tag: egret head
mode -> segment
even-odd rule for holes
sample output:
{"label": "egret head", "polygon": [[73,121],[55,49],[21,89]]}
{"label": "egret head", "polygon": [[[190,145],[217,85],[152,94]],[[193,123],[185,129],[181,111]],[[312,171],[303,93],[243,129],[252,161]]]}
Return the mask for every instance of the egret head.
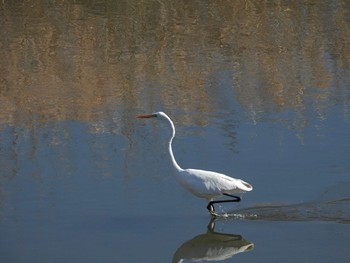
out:
{"label": "egret head", "polygon": [[167,116],[164,112],[158,111],[160,112],[155,112],[151,114],[137,116],[137,118],[155,118],[159,120],[164,121],[167,123],[171,124],[171,126],[173,126],[173,122],[171,120],[169,116]]}
{"label": "egret head", "polygon": [[155,112],[151,114],[137,116],[137,118],[143,118],[147,119],[150,118],[154,118],[158,120],[160,120],[166,123],[167,123],[168,126],[169,124],[172,131],[172,135],[174,138],[175,134],[175,128],[173,123],[169,117],[163,112],[159,111],[160,112]]}
{"label": "egret head", "polygon": [[137,118],[156,118],[158,117],[162,118],[169,119],[169,118],[165,113],[160,111],[161,112],[155,112],[151,114],[137,116]]}

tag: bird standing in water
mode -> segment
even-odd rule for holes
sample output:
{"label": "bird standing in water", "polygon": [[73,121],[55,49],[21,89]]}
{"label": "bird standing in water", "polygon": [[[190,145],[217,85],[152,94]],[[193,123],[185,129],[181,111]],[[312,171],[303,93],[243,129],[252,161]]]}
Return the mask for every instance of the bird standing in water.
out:
{"label": "bird standing in water", "polygon": [[[220,173],[210,171],[195,169],[184,169],[179,166],[174,157],[172,149],[172,142],[175,136],[175,128],[171,119],[163,112],[157,112],[152,114],[137,116],[137,118],[153,118],[169,125],[172,131],[172,134],[168,143],[168,150],[173,166],[174,174],[176,178],[182,186],[196,196],[201,198],[205,198],[208,202],[207,209],[213,217],[217,216],[214,206],[215,203],[240,202],[241,198],[235,195],[249,191],[253,189],[252,185],[240,179],[236,179]],[[231,197],[227,200],[218,200],[214,201],[213,199],[222,196]]]}

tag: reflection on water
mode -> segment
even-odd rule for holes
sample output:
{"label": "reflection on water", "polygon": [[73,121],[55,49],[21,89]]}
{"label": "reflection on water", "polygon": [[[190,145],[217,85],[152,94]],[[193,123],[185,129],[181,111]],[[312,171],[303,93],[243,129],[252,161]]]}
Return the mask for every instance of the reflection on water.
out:
{"label": "reflection on water", "polygon": [[[180,162],[186,166],[218,171],[250,180],[255,188],[245,199],[242,205],[279,201],[297,203],[311,192],[340,181],[348,181],[349,165],[350,84],[349,77],[350,1],[215,1],[152,0],[148,1],[104,0],[0,1],[0,232],[0,261],[11,262],[18,255],[29,261],[44,261],[36,251],[50,251],[46,261],[96,261],[90,258],[78,260],[86,251],[105,256],[105,262],[113,261],[108,256],[122,253],[129,259],[128,246],[142,235],[147,227],[141,221],[139,230],[129,229],[130,221],[116,227],[112,241],[125,245],[116,252],[115,246],[105,255],[106,242],[95,242],[96,233],[88,229],[76,235],[66,228],[74,217],[76,224],[91,217],[117,218],[122,214],[143,219],[145,215],[167,214],[172,218],[190,211],[206,214],[194,198],[189,199],[171,180],[158,141],[157,128],[141,129],[134,117],[141,113],[163,110],[171,115],[179,132],[174,147]],[[348,194],[297,205],[247,208],[239,210],[242,215],[256,214],[261,219],[325,220],[349,223]],[[174,256],[175,262],[181,258],[225,258],[251,246],[238,236],[210,231],[187,242],[196,249],[188,249],[185,243]],[[76,251],[77,260],[64,253],[68,238]],[[150,254],[153,248],[151,242],[141,242],[139,248]],[[315,252],[324,246],[311,241]],[[169,259],[168,253],[158,249],[159,255]],[[158,231],[157,239],[164,240],[164,232]],[[108,240],[110,231],[97,241]],[[333,224],[338,232],[344,224]],[[82,241],[93,241],[91,248]],[[337,238],[334,245],[344,244]],[[119,231],[124,233],[125,240],[120,238]],[[57,236],[63,241],[55,244]],[[69,236],[61,236],[61,229]],[[167,248],[172,253],[172,244]]]}
{"label": "reflection on water", "polygon": [[203,234],[198,235],[191,239],[183,243],[176,251],[173,257],[172,263],[178,262],[182,262],[184,260],[189,260],[194,262],[201,261],[220,261],[228,259],[239,253],[246,252],[250,251],[254,249],[254,244],[245,240],[241,235],[234,234],[220,233],[215,231],[215,219],[209,223],[207,232]]}
{"label": "reflection on water", "polygon": [[[329,1],[315,4],[311,1],[275,3],[236,1],[221,1],[220,4],[200,1],[150,1],[140,4],[131,1],[71,1],[43,3],[39,1],[21,2],[3,1],[0,5],[0,19],[2,26],[0,33],[0,102],[3,109],[0,114],[0,124],[19,125],[70,119],[84,121],[97,126],[117,115],[118,127],[127,120],[124,115],[134,114],[140,108],[148,112],[162,107],[174,111],[207,113],[220,110],[229,111],[232,106],[233,96],[254,122],[264,119],[264,113],[297,111],[289,125],[302,130],[310,117],[308,110],[315,110],[320,118],[325,118],[330,104],[340,104],[344,106],[344,117],[349,118],[349,61],[349,2],[340,0],[337,5]],[[207,122],[205,117],[202,124]]]}

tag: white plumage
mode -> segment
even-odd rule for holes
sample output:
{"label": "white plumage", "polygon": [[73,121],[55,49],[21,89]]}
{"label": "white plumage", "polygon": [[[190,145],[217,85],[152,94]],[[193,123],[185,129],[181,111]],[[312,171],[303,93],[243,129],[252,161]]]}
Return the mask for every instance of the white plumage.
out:
{"label": "white plumage", "polygon": [[[193,194],[198,197],[207,199],[209,203],[207,207],[211,215],[216,216],[214,207],[214,203],[231,202],[239,202],[241,198],[234,195],[250,191],[253,189],[252,185],[240,179],[236,179],[220,173],[210,171],[195,169],[182,169],[175,160],[172,149],[172,142],[175,135],[175,128],[173,123],[169,117],[163,112],[157,112],[152,114],[138,116],[138,118],[154,118],[169,124],[172,131],[172,135],[168,143],[169,154],[174,168],[174,174],[176,178],[182,186]],[[222,195],[231,197],[233,199],[225,200],[221,200],[213,201],[213,198],[224,196]]]}
{"label": "white plumage", "polygon": [[220,173],[210,171],[195,169],[184,169],[181,171],[179,171],[179,175],[178,179],[183,186],[190,191],[195,195],[201,198],[211,199],[220,196],[224,193],[229,194],[243,193],[252,190],[252,186],[245,182],[240,179],[236,179],[225,175]]}

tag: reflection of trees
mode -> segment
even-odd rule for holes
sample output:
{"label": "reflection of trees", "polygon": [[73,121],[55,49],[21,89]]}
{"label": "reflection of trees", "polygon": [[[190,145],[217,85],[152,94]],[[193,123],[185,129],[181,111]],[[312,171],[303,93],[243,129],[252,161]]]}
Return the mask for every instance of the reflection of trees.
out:
{"label": "reflection of trees", "polygon": [[3,26],[0,32],[0,102],[3,107],[0,116],[0,123],[30,123],[33,118],[40,121],[75,119],[86,121],[95,121],[101,119],[111,119],[115,109],[133,111],[140,109],[155,109],[160,102],[170,108],[191,112],[206,112],[217,106],[210,90],[221,88],[208,80],[213,72],[222,71],[231,72],[232,87],[239,103],[247,112],[279,112],[293,109],[304,110],[309,99],[317,110],[322,111],[329,100],[337,100],[347,105],[349,93],[341,82],[349,73],[349,2],[340,0],[335,3],[307,1],[302,3],[291,1],[273,3],[242,1],[226,1],[205,3],[198,1],[80,1],[57,1],[50,3],[40,1],[4,2],[1,6],[0,21]]}

